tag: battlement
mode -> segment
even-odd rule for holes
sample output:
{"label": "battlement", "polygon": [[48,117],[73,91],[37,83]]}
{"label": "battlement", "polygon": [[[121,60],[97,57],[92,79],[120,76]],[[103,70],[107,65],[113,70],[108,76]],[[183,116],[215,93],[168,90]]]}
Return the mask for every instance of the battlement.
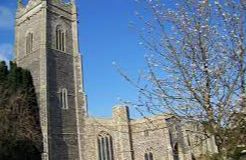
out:
{"label": "battlement", "polygon": [[29,12],[35,8],[41,5],[44,7],[48,8],[48,6],[53,7],[59,8],[59,9],[64,11],[68,13],[73,13],[74,10],[76,10],[75,0],[71,0],[68,2],[63,1],[65,0],[29,0],[26,5],[25,3],[24,5],[23,0],[18,0],[18,6],[16,16],[17,18],[21,17]]}

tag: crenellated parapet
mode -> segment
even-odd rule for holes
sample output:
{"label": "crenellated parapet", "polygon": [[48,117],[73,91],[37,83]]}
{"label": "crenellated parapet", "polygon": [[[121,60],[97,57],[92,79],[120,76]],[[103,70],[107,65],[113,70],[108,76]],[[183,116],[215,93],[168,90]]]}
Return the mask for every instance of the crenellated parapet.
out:
{"label": "crenellated parapet", "polygon": [[18,0],[16,18],[20,18],[21,17],[25,14],[29,12],[38,6],[42,4],[47,4],[51,7],[57,7],[65,11],[65,12],[72,13],[76,13],[76,7],[75,0],[71,0],[70,2],[66,2],[63,0],[29,0],[26,5],[25,3],[24,5],[23,0]]}
{"label": "crenellated parapet", "polygon": [[41,3],[42,3],[43,0],[29,0],[27,4],[25,5],[23,2],[23,0],[18,0],[18,6],[17,11],[16,15],[17,13],[16,17],[19,17],[28,12],[34,8]]}

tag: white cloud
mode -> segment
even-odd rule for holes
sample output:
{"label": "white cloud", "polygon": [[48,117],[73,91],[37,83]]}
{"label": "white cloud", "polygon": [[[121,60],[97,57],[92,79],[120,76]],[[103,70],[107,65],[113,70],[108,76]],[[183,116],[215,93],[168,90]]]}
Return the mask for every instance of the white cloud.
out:
{"label": "white cloud", "polygon": [[12,60],[13,54],[13,46],[10,44],[0,44],[0,61],[4,60],[4,61],[8,62],[8,61]]}
{"label": "white cloud", "polygon": [[0,28],[5,29],[12,29],[14,26],[14,15],[11,10],[11,9],[6,7],[0,6]]}

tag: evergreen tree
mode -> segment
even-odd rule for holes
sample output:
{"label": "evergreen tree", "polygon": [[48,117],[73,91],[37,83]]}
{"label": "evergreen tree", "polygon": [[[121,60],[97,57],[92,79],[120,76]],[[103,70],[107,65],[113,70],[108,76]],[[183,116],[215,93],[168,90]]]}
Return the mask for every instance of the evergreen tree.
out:
{"label": "evergreen tree", "polygon": [[8,69],[5,62],[3,61],[1,61],[0,64],[0,85],[4,85],[2,84],[6,82],[7,75],[8,73]]}
{"label": "evergreen tree", "polygon": [[8,68],[5,62],[3,61],[1,61],[0,64],[0,105],[1,107],[3,103],[4,105],[6,98],[6,92],[5,88],[7,84],[7,82]]}
{"label": "evergreen tree", "polygon": [[1,128],[0,133],[0,160],[41,160],[42,144],[42,139],[40,123],[39,118],[39,113],[36,96],[31,74],[28,70],[25,70],[19,67],[14,63],[10,61],[10,67],[9,71],[5,62],[1,62],[0,65],[0,124]]}

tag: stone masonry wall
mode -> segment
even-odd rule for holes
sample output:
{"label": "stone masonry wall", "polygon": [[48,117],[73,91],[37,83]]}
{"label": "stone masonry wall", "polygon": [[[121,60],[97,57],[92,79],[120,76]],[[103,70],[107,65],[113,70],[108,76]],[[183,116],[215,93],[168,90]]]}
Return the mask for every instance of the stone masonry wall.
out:
{"label": "stone masonry wall", "polygon": [[[130,119],[128,108],[125,106],[115,106],[113,109],[113,114],[112,118],[105,119],[101,118],[86,117],[86,109],[85,94],[83,86],[82,67],[78,41],[77,12],[75,4],[73,3],[66,4],[58,0],[30,0],[27,6],[19,6],[16,18],[16,42],[15,46],[16,54],[16,61],[19,66],[30,70],[32,74],[40,108],[40,114],[42,129],[44,140],[44,149],[43,160],[98,160],[98,136],[102,133],[106,133],[112,137],[114,160],[143,160],[145,153],[152,153],[155,160],[176,160],[174,156],[174,144],[179,143],[178,158],[181,160],[191,160],[193,154],[196,158],[205,152],[216,153],[216,148],[214,142],[213,137],[205,141],[195,149],[192,148],[197,140],[197,134],[190,133],[189,131],[198,130],[192,125],[188,124],[183,126],[174,124],[170,128],[168,123],[175,124],[171,121],[167,122],[171,115],[158,116],[136,120]],[[60,25],[65,32],[65,51],[58,51],[55,46],[56,42],[56,27]],[[32,53],[26,54],[26,50],[25,37],[30,31],[34,36]],[[62,109],[61,104],[60,93],[63,88],[68,89],[68,109]]]}
{"label": "stone masonry wall", "polygon": [[140,160],[144,158],[145,153],[149,153],[149,152],[153,153],[153,158],[156,160],[171,160],[172,158],[172,150],[170,150],[170,143],[169,136],[167,130],[167,128],[165,122],[165,117],[153,117],[151,118],[139,120],[135,120],[131,121],[132,139],[134,154],[136,160]]}
{"label": "stone masonry wall", "polygon": [[[203,154],[208,153],[206,152],[212,153],[216,152],[216,148],[214,143],[213,143],[212,139],[208,139],[201,143],[201,146],[196,146],[195,149],[192,145],[196,139],[194,139],[195,135],[187,132],[190,128],[190,124],[181,126],[175,122],[169,121],[173,117],[169,115],[157,116],[136,120],[132,120],[128,117],[127,110],[125,106],[117,106],[113,108],[113,118],[109,119],[91,118],[92,117],[86,119],[85,128],[85,140],[83,144],[85,145],[84,155],[86,160],[99,160],[98,152],[97,139],[98,135],[102,132],[106,132],[113,137],[114,155],[114,160],[143,160],[145,153],[152,153],[154,160],[176,160],[177,156],[181,160],[192,160],[192,156],[198,159]],[[177,154],[175,157],[174,150],[174,146],[177,142],[178,148]],[[190,147],[188,144],[187,135],[191,136],[190,137]],[[128,120],[125,118],[129,118]],[[170,125],[169,123],[173,123]]]}
{"label": "stone masonry wall", "polygon": [[[40,108],[40,116],[42,129],[44,140],[44,147],[43,160],[82,160],[81,148],[80,141],[82,133],[80,132],[84,116],[84,92],[82,86],[82,73],[80,73],[82,69],[81,64],[80,55],[78,47],[78,38],[76,8],[74,3],[63,3],[62,1],[52,0],[29,0],[28,5],[18,5],[18,10],[16,16],[16,42],[15,46],[16,54],[16,61],[19,66],[30,70],[32,74]],[[56,28],[59,24],[65,32],[65,51],[58,51],[55,46],[56,42]],[[66,110],[61,107],[60,93],[63,88],[68,89],[68,100],[69,108]],[[32,52],[26,55],[26,37],[27,33],[32,33],[34,38],[33,43]]]}

